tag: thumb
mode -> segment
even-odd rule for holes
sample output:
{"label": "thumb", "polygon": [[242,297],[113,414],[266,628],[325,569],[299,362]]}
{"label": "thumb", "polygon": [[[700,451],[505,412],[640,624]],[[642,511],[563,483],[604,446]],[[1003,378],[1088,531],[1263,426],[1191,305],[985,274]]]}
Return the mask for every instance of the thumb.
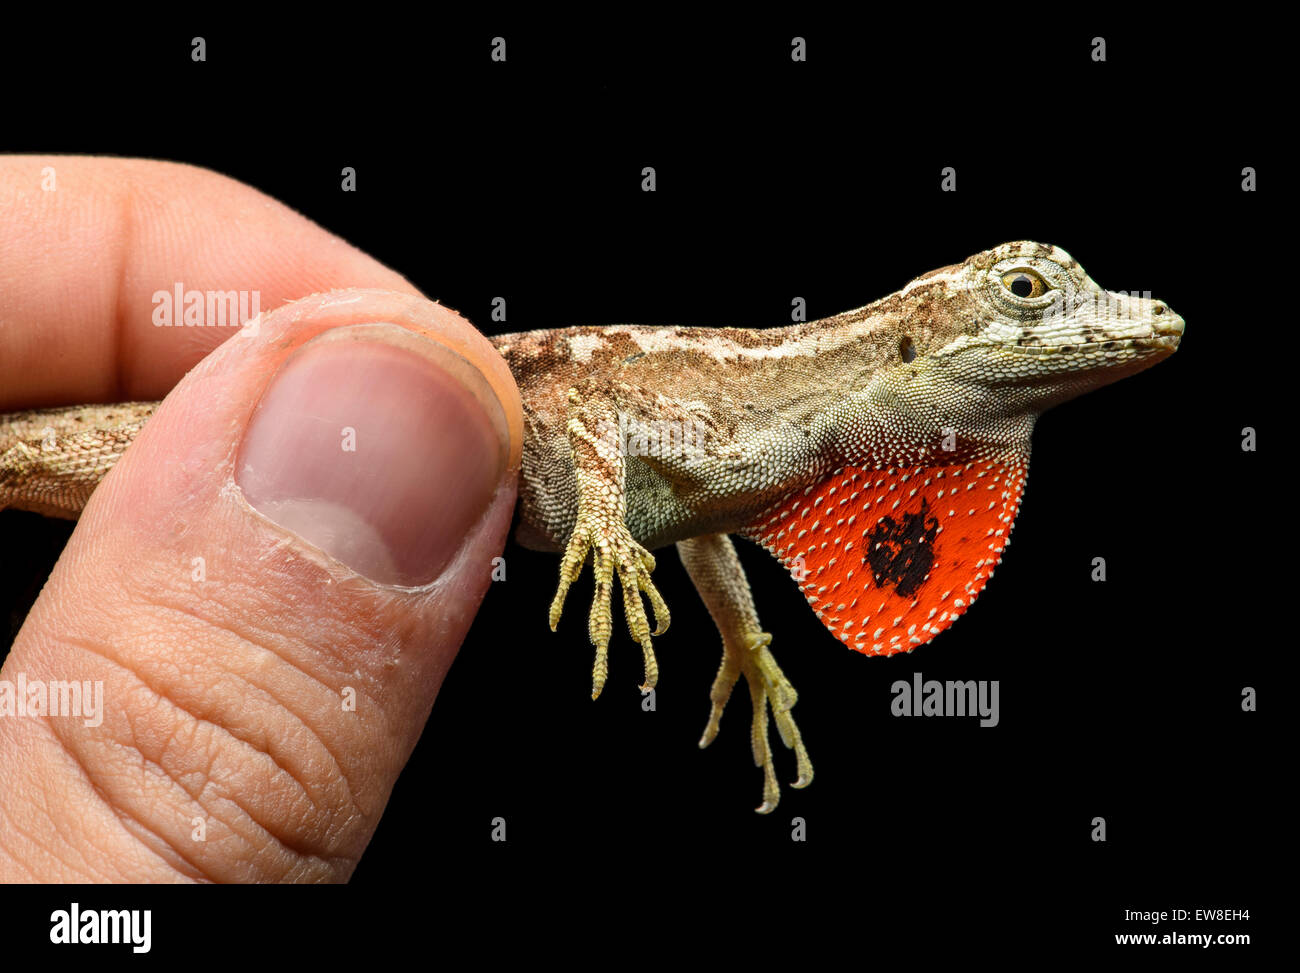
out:
{"label": "thumb", "polygon": [[[510,524],[523,429],[518,394],[502,358],[463,318],[426,300],[384,291],[353,290],[314,296],[263,315],[253,333],[229,339],[183,379],[96,492],[0,673],[21,718],[0,719],[0,759],[8,785],[0,794],[0,879],[48,881],[334,881],[348,878],[374,829],[487,586]],[[72,683],[82,692],[82,714],[54,713]]]}

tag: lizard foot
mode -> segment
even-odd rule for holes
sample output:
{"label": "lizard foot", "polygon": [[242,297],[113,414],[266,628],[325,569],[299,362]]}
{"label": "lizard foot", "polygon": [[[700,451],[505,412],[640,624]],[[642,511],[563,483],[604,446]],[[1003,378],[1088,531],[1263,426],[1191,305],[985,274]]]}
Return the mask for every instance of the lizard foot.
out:
{"label": "lizard foot", "polygon": [[[633,638],[642,646],[644,658],[644,681],[641,690],[648,693],[656,685],[658,671],[651,638],[665,632],[671,620],[667,606],[650,578],[656,564],[653,555],[635,540],[624,522],[602,520],[580,514],[561,563],[559,585],[550,609],[549,622],[553,632],[557,627],[569,587],[579,576],[588,551],[592,552],[595,589],[589,620],[589,634],[596,651],[593,673],[593,700],[599,696],[606,682],[608,647],[612,632],[612,586],[615,574],[621,584],[626,621]],[[652,632],[641,598],[642,592],[650,600],[656,624]]]}
{"label": "lizard foot", "polygon": [[768,733],[768,705],[783,744],[795,752],[798,778],[791,786],[801,788],[808,786],[813,780],[813,768],[791,712],[798,699],[797,692],[778,666],[768,647],[771,641],[770,634],[756,630],[746,634],[743,647],[731,641],[724,642],[723,660],[710,692],[712,705],[709,720],[699,744],[702,749],[713,741],[718,732],[723,709],[740,674],[744,674],[749,688],[753,713],[751,732],[751,743],[756,766],[762,767],[764,772],[763,804],[755,810],[761,814],[770,813],[779,803],[779,791]]}

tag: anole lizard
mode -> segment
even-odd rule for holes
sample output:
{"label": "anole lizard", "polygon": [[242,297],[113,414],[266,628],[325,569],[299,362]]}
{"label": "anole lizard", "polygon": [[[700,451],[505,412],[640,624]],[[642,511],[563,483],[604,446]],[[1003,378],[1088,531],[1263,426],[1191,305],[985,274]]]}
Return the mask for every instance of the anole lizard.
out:
{"label": "anole lizard", "polygon": [[[744,674],[753,704],[752,744],[765,778],[761,813],[774,809],[780,796],[768,736],[768,706],[784,743],[796,752],[798,788],[812,782],[812,767],[791,712],[798,695],[775,662],[730,538],[734,532],[758,542],[788,566],[816,614],[839,641],[866,655],[889,655],[925,644],[967,610],[999,563],[1021,499],[1035,420],[1046,408],[1156,364],[1178,348],[1184,321],[1160,301],[1102,291],[1067,253],[1050,245],[1014,241],[929,273],[873,304],[825,319],[765,330],[625,326],[577,327],[493,337],[520,387],[525,415],[517,540],[525,546],[562,554],[559,586],[549,613],[552,630],[560,621],[568,590],[591,553],[597,582],[588,627],[594,646],[593,699],[606,683],[614,583],[621,589],[627,625],[644,652],[644,692],[655,687],[658,673],[652,639],[668,627],[669,613],[652,580],[655,549],[674,544],[723,637],[723,657],[701,746],[712,741],[733,686]],[[154,410],[154,402],[32,411],[0,416],[0,504],[73,518]],[[650,600],[653,630],[641,598]]]}

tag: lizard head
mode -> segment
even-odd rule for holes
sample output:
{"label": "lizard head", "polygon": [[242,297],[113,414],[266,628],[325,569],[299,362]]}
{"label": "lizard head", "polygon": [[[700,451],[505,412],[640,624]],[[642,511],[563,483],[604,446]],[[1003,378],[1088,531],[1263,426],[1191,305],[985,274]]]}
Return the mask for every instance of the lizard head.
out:
{"label": "lizard head", "polygon": [[[1183,319],[1163,303],[1148,296],[1102,290],[1067,252],[1053,246],[1020,240],[975,255],[962,263],[915,279],[899,296],[928,305],[923,340],[909,349],[920,368],[946,383],[978,390],[1000,390],[999,399],[1019,412],[1034,413],[1146,368],[1176,351],[1184,329]],[[909,360],[907,337],[899,357]]]}

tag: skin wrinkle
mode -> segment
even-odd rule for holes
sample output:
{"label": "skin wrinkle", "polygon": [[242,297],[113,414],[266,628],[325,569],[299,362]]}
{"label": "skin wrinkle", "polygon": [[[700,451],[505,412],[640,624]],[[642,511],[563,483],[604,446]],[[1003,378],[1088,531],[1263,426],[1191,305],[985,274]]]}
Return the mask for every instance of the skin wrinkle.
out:
{"label": "skin wrinkle", "polygon": [[[232,738],[246,745],[250,751],[266,755],[288,778],[297,780],[297,776],[278,762],[270,752],[261,748],[251,740],[237,735],[229,728],[199,715],[178,702],[169,694],[162,691],[146,680],[142,673],[124,664],[120,659],[97,651],[92,647],[95,643],[72,637],[61,638],[61,644],[74,647],[116,665],[120,670],[150,692],[154,699],[168,704],[197,722],[207,723],[223,731]],[[321,750],[329,755],[345,784],[346,780],[333,755],[320,739],[318,733],[300,718],[298,722],[320,743]],[[297,714],[267,694],[281,711],[297,718]],[[225,670],[219,670],[228,678],[244,681],[238,674]],[[310,795],[305,795],[315,808],[316,802],[310,799]]]}
{"label": "skin wrinkle", "polygon": [[[339,863],[355,867],[356,858],[346,854],[329,855],[314,849],[310,838],[296,839],[289,830],[271,827],[267,821],[238,800],[238,790],[224,790],[213,773],[202,775],[200,792],[194,795],[194,800],[225,826],[230,835],[239,841],[242,847],[249,849],[254,853],[243,861],[252,869],[261,869],[255,863],[256,859],[266,857],[274,851],[263,841],[255,841],[235,824],[242,822],[251,824],[258,833],[270,839],[277,848],[287,853],[286,872],[297,866],[307,867],[316,862],[332,872]],[[213,803],[230,807],[235,813],[224,818],[216,812]],[[202,796],[212,790],[218,791],[214,799]],[[269,808],[266,815],[279,817],[275,808]]]}
{"label": "skin wrinkle", "polygon": [[[140,753],[146,767],[156,767],[160,777],[175,782],[195,804],[215,814],[203,795],[212,790],[217,801],[231,805],[239,810],[244,818],[268,831],[251,808],[243,805],[232,795],[224,782],[241,776],[244,754],[252,755],[256,763],[249,769],[255,776],[266,769],[257,765],[263,757],[271,763],[272,771],[267,775],[276,786],[285,778],[299,785],[300,794],[315,811],[320,807],[312,800],[300,778],[279,764],[271,754],[241,738],[230,729],[165,696],[155,693],[155,698],[188,717],[183,720],[169,720],[162,740],[156,745],[157,757],[149,757],[139,745],[131,744],[132,751]],[[206,745],[200,750],[206,757],[202,766],[180,772],[168,770],[168,755],[178,751],[189,754],[200,751],[195,744],[201,738]],[[245,744],[243,751],[231,751],[227,742],[228,737]],[[230,763],[233,771],[220,776],[214,769],[224,763]],[[147,711],[143,706],[123,708],[128,715]],[[198,788],[193,790],[187,780],[193,776],[197,777]],[[227,819],[222,819],[233,833],[240,834]]]}
{"label": "skin wrinkle", "polygon": [[[108,797],[94,775],[90,773],[85,762],[56,730],[49,717],[35,721],[71,764],[80,774],[82,782],[107,810],[122,821],[127,812]],[[113,856],[102,855],[90,860],[83,854],[79,854],[80,869],[100,874],[102,880],[112,880],[111,874],[100,866],[99,859],[112,860]],[[133,840],[135,848],[170,868],[175,867],[145,842],[128,830],[124,830],[124,835]],[[57,817],[47,803],[41,808],[49,821]],[[63,856],[51,847],[48,851],[50,857],[56,861],[64,862]],[[161,835],[156,835],[162,844],[169,845],[169,841]],[[155,834],[152,828],[147,828],[148,833]],[[147,762],[147,758],[140,754],[142,761]],[[75,846],[60,846],[60,848],[71,847],[76,850]],[[144,827],[143,821],[136,822]]]}
{"label": "skin wrinkle", "polygon": [[[97,652],[87,644],[81,644],[77,647],[118,666],[135,679],[141,688],[149,692],[153,700],[164,703],[186,716],[188,721],[169,720],[169,732],[185,730],[196,732],[201,726],[205,726],[231,739],[245,744],[250,752],[256,755],[266,757],[285,777],[306,790],[300,779],[286,768],[281,767],[270,754],[243,740],[226,727],[198,715],[148,684],[140,674],[126,668],[117,660]],[[96,778],[87,768],[87,762],[79,750],[75,748],[49,725],[50,731],[60,746],[83,772],[83,777],[112,811],[129,813],[108,795]],[[137,744],[118,739],[114,741],[118,747],[136,753],[145,764],[156,767],[163,776],[194,801],[209,815],[223,821],[220,816],[203,806],[196,795],[174,774],[145,753]],[[264,824],[253,811],[232,798],[231,803],[238,807],[246,820],[279,844],[296,853],[302,853],[290,840],[282,835],[279,831]],[[310,857],[326,860],[332,857],[351,861],[353,857],[345,855],[330,856],[313,850]],[[123,708],[126,715],[144,711],[143,707],[128,707]],[[311,839],[305,835],[302,848],[312,847]],[[309,795],[304,793],[312,807],[318,807]],[[148,833],[162,835],[155,829],[148,826]],[[339,815],[325,814],[324,818],[328,820]],[[347,827],[338,828],[338,833],[346,833]],[[239,831],[231,827],[232,834],[240,835]],[[340,772],[337,779],[346,781]],[[353,813],[343,809],[344,816]],[[354,801],[351,810],[356,811]],[[328,828],[325,836],[331,836]],[[241,835],[241,839],[247,842],[247,838]],[[132,813],[133,819],[139,817]]]}
{"label": "skin wrinkle", "polygon": [[[145,767],[157,768],[158,776],[174,783],[186,793],[197,807],[203,810],[205,818],[210,818],[225,826],[229,836],[237,842],[240,849],[247,849],[251,854],[239,857],[239,861],[245,868],[253,869],[257,858],[267,856],[271,851],[264,841],[255,841],[240,824],[251,825],[255,833],[270,839],[279,848],[289,852],[289,862],[301,861],[306,864],[315,860],[329,867],[330,857],[308,851],[309,844],[293,841],[289,836],[269,826],[252,810],[237,799],[237,792],[226,789],[217,775],[210,771],[192,771],[199,776],[199,790],[191,790],[160,764],[141,754]],[[158,836],[170,846],[175,847],[165,834],[154,829],[137,816],[133,816],[148,832]],[[177,727],[196,733],[211,723],[205,720]],[[212,869],[192,860],[192,865],[211,880],[221,881],[212,874]],[[218,808],[229,807],[235,813],[223,815]],[[126,811],[120,805],[110,802],[116,811]],[[337,859],[351,861],[348,856],[332,856]],[[204,797],[210,790],[216,793],[210,797]]]}
{"label": "skin wrinkle", "polygon": [[[223,754],[226,747],[225,740],[232,739],[243,744],[248,756],[267,759],[275,771],[268,775],[272,786],[263,793],[270,802],[303,799],[314,814],[295,814],[292,819],[300,822],[306,819],[318,820],[325,825],[323,830],[313,827],[299,839],[293,839],[266,824],[259,815],[269,812],[258,812],[237,799],[237,794],[228,794],[227,798],[251,822],[297,852],[321,858],[331,857],[320,850],[305,851],[315,845],[328,846],[332,839],[347,832],[348,821],[359,813],[341,769],[336,775],[324,775],[326,780],[342,780],[348,795],[347,806],[332,808],[332,802],[321,803],[315,799],[302,777],[283,764],[268,750],[235,733],[232,729],[177,702],[169,696],[159,694],[159,698],[187,716],[188,720],[171,721],[170,738],[181,732],[197,733],[204,728],[217,731],[218,737],[213,739],[213,760],[226,756],[236,767],[245,758],[238,752]],[[298,786],[294,794],[281,794],[281,784],[285,779]],[[183,789],[201,806],[207,807],[199,795],[182,784]],[[203,773],[203,787],[210,787],[216,783],[212,773]],[[263,769],[254,765],[247,770],[259,777]],[[152,761],[174,779],[178,779],[158,761]],[[282,707],[281,711],[297,720],[297,714]],[[165,752],[170,744],[160,744],[160,751]],[[328,748],[321,744],[320,750],[328,754]],[[314,740],[320,738],[308,727]],[[341,824],[334,824],[340,818],[344,819]]]}
{"label": "skin wrinkle", "polygon": [[[325,742],[320,730],[268,689],[266,685],[254,682],[242,674],[223,670],[226,674],[258,689],[284,712],[292,716],[296,723],[308,732],[331,761],[333,769],[342,780],[350,794],[356,793],[343,770],[343,764]],[[330,686],[314,674],[297,666],[267,644],[253,639],[241,632],[227,626],[219,630],[235,636],[243,644],[261,652],[266,652],[295,673],[318,685],[330,698],[337,699],[339,695],[337,688]],[[156,602],[157,607],[195,621],[204,631],[212,628],[211,622],[182,605]],[[262,749],[249,740],[237,737],[257,749]],[[351,803],[356,813],[362,813],[353,799]],[[382,707],[376,703],[376,711],[383,713]]]}
{"label": "skin wrinkle", "polygon": [[[228,632],[259,652],[267,652],[294,673],[305,676],[319,687],[330,699],[338,699],[338,689],[324,682],[310,667],[305,668],[289,660],[282,650],[272,647],[282,639],[254,637],[235,622],[243,622],[243,617],[233,620],[227,617],[219,624],[217,618],[205,618],[198,610],[207,604],[203,601],[197,606],[190,606],[171,599],[160,600],[159,595],[168,593],[170,589],[158,588],[150,595],[157,607],[197,621],[201,631]],[[338,758],[322,740],[318,729],[306,721],[293,710],[286,707],[285,712],[294,713],[294,718],[310,732],[330,757],[337,772],[342,775],[342,765]],[[362,699],[373,699],[375,703],[374,712],[384,714],[383,701],[365,694]],[[336,670],[340,679],[355,682],[355,675],[340,668]],[[273,636],[280,634],[273,628],[267,628],[258,633]],[[351,781],[344,778],[349,794],[355,794],[356,790]],[[311,647],[303,644],[303,656],[312,657]],[[352,803],[356,813],[361,813],[353,797]],[[349,644],[355,640],[344,637],[342,641]],[[284,706],[277,697],[272,696],[276,703]],[[159,631],[166,631],[166,626],[159,626]],[[240,596],[236,595],[233,600],[240,601]]]}
{"label": "skin wrinkle", "polygon": [[[151,758],[139,747],[119,740],[117,749],[124,756],[128,751],[139,756],[142,770],[154,769],[158,780],[169,783],[184,794],[203,817],[222,824],[243,849],[248,849],[253,855],[242,858],[244,864],[251,867],[256,857],[264,857],[268,850],[265,843],[254,841],[238,824],[251,825],[255,832],[268,838],[278,847],[290,853],[290,860],[317,861],[327,865],[331,860],[354,861],[349,855],[328,856],[307,850],[310,844],[296,843],[278,829],[269,826],[252,810],[237,799],[237,792],[226,791],[217,805],[202,798],[204,792],[221,786],[212,773],[195,770],[182,775],[174,774],[158,761]],[[123,821],[137,825],[143,833],[175,852],[180,859],[209,881],[222,881],[212,875],[212,869],[202,863],[202,857],[191,858],[161,829],[113,797],[94,776],[87,772],[87,779],[107,808]],[[223,732],[224,728],[194,715],[182,707],[176,706],[177,710],[191,717],[190,721],[174,724],[175,731],[197,733],[206,728]],[[129,832],[143,849],[156,856],[160,853],[138,834]],[[187,786],[182,778],[198,773],[201,787],[196,791]],[[227,805],[235,810],[234,816],[222,815],[219,805]],[[69,750],[70,755],[84,770],[87,763]],[[182,808],[176,807],[181,816],[189,814]],[[174,863],[167,862],[168,867],[180,871]],[[298,782],[295,776],[285,773],[292,780]]]}
{"label": "skin wrinkle", "polygon": [[[29,842],[44,851],[46,857],[54,861],[61,861],[60,856],[55,853],[52,841],[42,839],[51,833],[49,829],[27,830],[19,818],[11,814],[6,810],[0,809],[7,832],[9,827],[15,828]],[[41,800],[41,804],[37,811],[48,821],[55,820],[46,801],[46,792],[39,788],[33,788]],[[28,881],[32,883],[39,881],[38,874],[24,862],[7,855],[7,860],[21,867],[29,877]],[[5,846],[0,843],[0,853],[6,853]],[[51,736],[54,743],[58,747],[58,741]],[[13,847],[19,847],[17,842]]]}
{"label": "skin wrinkle", "polygon": [[[203,880],[205,872],[196,860],[185,854],[180,846],[162,829],[156,827],[142,816],[111,798],[98,782],[92,779],[91,786],[103,804],[118,820],[127,836],[134,840],[139,848],[179,875],[197,880]],[[163,768],[143,755],[139,750],[134,750],[141,756],[141,771],[155,768],[159,777],[170,781],[196,804],[202,807],[201,803],[179,781],[167,774]],[[209,811],[205,816],[219,817],[213,812]],[[186,875],[186,867],[191,871],[192,875]],[[167,857],[168,850],[175,859]],[[84,770],[84,762],[78,761]]]}
{"label": "skin wrinkle", "polygon": [[[140,754],[143,769],[155,768],[157,777],[172,783],[186,794],[203,813],[203,817],[212,819],[225,826],[230,836],[238,842],[241,849],[248,849],[253,853],[237,860],[244,870],[257,868],[255,859],[267,856],[270,850],[266,844],[252,841],[249,836],[234,825],[241,821],[251,825],[258,833],[266,836],[277,847],[288,852],[288,862],[282,871],[288,872],[297,862],[308,864],[315,861],[330,869],[330,858],[303,851],[267,826],[233,797],[219,800],[237,812],[231,817],[223,817],[214,806],[200,795],[217,784],[211,774],[204,775],[199,793],[193,792],[158,763],[150,759],[137,749]],[[111,798],[96,785],[96,792],[145,850],[158,857],[158,851],[130,829],[133,824],[144,834],[154,838],[164,847],[171,849],[179,860],[193,869],[197,880],[208,882],[228,880],[214,876],[211,869],[184,854],[181,849],[167,834]],[[177,865],[159,856],[173,870],[183,873]],[[334,856],[345,863],[354,862],[349,856]],[[230,864],[230,859],[219,859]]]}

